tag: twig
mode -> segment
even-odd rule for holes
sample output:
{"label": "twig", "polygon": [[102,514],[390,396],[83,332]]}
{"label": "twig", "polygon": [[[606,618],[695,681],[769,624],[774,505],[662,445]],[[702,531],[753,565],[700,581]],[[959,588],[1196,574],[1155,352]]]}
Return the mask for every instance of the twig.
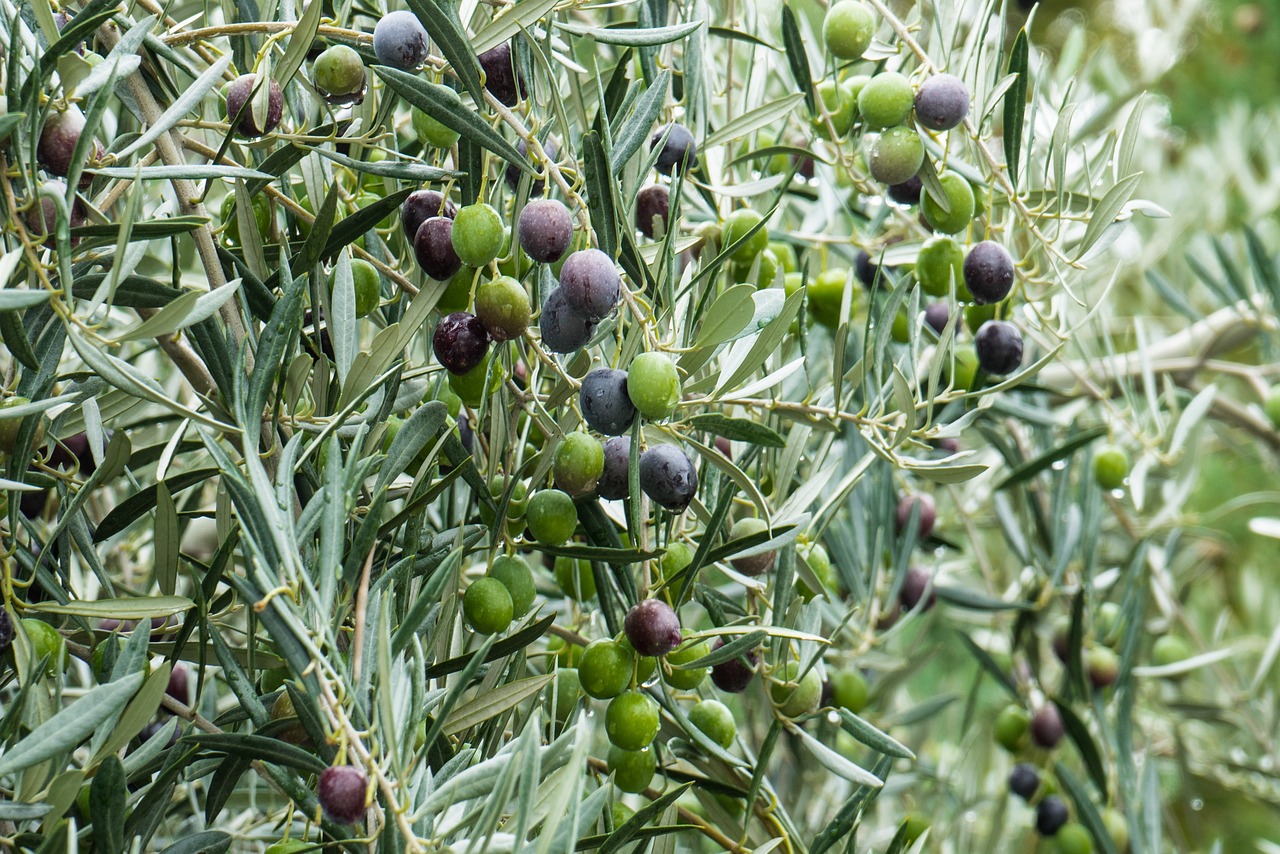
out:
{"label": "twig", "polygon": [[352,650],[352,682],[359,683],[366,626],[368,593],[371,568],[376,550],[376,546],[371,548],[364,564],[359,586],[356,593],[354,634]]}
{"label": "twig", "polygon": [[[211,290],[227,285],[210,226],[206,223],[191,231]],[[163,113],[139,72],[135,70],[123,81],[136,101],[145,122],[152,127],[161,120]],[[174,177],[171,183],[182,214],[207,218],[208,216],[196,186],[189,180]],[[238,308],[241,297],[238,295],[221,307],[220,313],[233,337],[237,349],[246,336]],[[175,166],[186,164],[175,141],[176,131],[171,130],[156,137],[155,146],[165,164]],[[99,28],[99,38],[108,49],[113,49],[120,39],[119,30],[111,23]],[[247,373],[253,370],[253,355],[247,348],[244,352],[244,367]]]}
{"label": "twig", "polygon": [[[415,297],[420,290],[398,271],[355,244],[351,244],[349,248],[355,257],[368,261],[402,291]],[[268,183],[264,189],[267,195],[283,206],[298,218],[313,224],[316,216]],[[216,157],[218,151],[184,135],[180,138],[184,147],[211,160]],[[231,165],[240,165],[224,155],[221,162]]]}

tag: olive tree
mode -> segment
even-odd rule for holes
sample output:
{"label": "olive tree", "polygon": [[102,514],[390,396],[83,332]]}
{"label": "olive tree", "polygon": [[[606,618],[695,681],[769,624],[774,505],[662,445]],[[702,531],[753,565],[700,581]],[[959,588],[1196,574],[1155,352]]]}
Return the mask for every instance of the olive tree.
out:
{"label": "olive tree", "polygon": [[[3,562],[0,841],[19,850],[751,851],[1018,851],[1044,841],[1062,851],[1236,850],[1276,839],[1274,581],[1256,556],[1205,584],[1225,536],[1280,536],[1263,472],[1279,442],[1280,398],[1269,393],[1280,285],[1270,229],[1231,229],[1188,208],[1206,161],[1168,157],[1165,104],[1143,92],[1179,59],[1200,3],[1133,4],[1159,37],[1094,43],[1080,21],[1007,1],[684,2],[237,0],[220,3],[0,1],[4,116],[0,116]],[[1228,497],[1222,458],[1251,470]]]}

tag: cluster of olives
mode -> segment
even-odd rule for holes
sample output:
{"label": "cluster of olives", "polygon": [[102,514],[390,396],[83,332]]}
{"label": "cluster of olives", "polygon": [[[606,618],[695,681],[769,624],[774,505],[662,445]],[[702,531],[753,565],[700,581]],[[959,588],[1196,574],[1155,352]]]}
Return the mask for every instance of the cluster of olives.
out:
{"label": "cluster of olives", "polygon": [[[761,649],[742,650],[737,657],[702,664],[734,637],[730,635],[709,638],[710,632],[687,638],[672,601],[670,583],[690,569],[695,554],[685,541],[670,542],[654,568],[666,585],[628,609],[619,635],[592,640],[583,647],[554,636],[549,648],[554,654],[556,681],[552,696],[553,717],[563,723],[583,696],[604,703],[605,732],[609,743],[607,765],[618,788],[627,793],[647,790],[661,763],[654,741],[662,725],[662,710],[648,690],[659,678],[685,707],[683,714],[689,725],[722,749],[732,749],[738,733],[734,714],[724,702],[706,694],[705,680],[725,695],[744,693],[762,670]],[[867,705],[869,686],[860,672],[828,664],[825,682],[817,665],[804,668],[791,656],[764,670],[767,700],[781,717],[801,720],[827,705],[859,712]],[[501,632],[533,608],[536,597],[535,572],[520,554],[504,554],[495,558],[483,575],[470,581],[463,596],[463,612],[468,625],[480,633]],[[574,500],[561,489],[545,489],[521,501],[526,522],[544,544],[565,541],[574,534]],[[559,555],[552,563],[554,580],[566,597],[586,606],[598,593],[590,562]],[[777,552],[768,550],[730,559],[730,567],[747,577],[757,577],[774,570]],[[735,521],[727,535],[731,541],[760,534],[769,528],[763,521],[750,517]],[[830,561],[820,544],[807,544],[802,553],[821,578],[830,574]]]}
{"label": "cluster of olives", "polygon": [[[997,317],[999,306],[1009,295],[1015,282],[1015,261],[1002,244],[989,239],[965,248],[957,239],[986,208],[985,193],[954,169],[945,169],[925,182],[921,170],[934,168],[925,159],[924,135],[944,133],[965,124],[970,108],[970,94],[965,82],[950,74],[929,72],[916,83],[899,70],[883,69],[874,74],[843,75],[846,66],[860,61],[870,48],[877,24],[874,13],[860,0],[842,0],[829,6],[821,32],[827,53],[835,62],[835,72],[816,86],[824,110],[816,122],[818,131],[842,139],[858,131],[865,146],[865,165],[872,179],[884,185],[887,197],[898,207],[919,207],[919,221],[933,235],[921,247],[909,271],[926,295],[937,298],[953,297],[969,304],[964,321],[973,334],[972,349],[957,346],[949,378],[960,388],[970,388],[979,369],[989,376],[1005,376],[1023,364],[1023,334],[1013,322]],[[822,270],[806,284],[810,317],[835,330],[846,318],[839,315],[850,271],[836,267]],[[862,250],[857,257],[856,277],[871,289],[885,277],[869,252]],[[951,319],[951,306],[944,300],[926,306],[925,324],[940,335]],[[790,293],[805,281],[781,253],[777,259],[786,269],[785,285]],[[907,342],[910,322],[902,312],[893,323],[894,339]]]}
{"label": "cluster of olives", "polygon": [[[1034,826],[1041,836],[1054,838],[1057,849],[1065,854],[1087,854],[1094,849],[1089,831],[1080,822],[1070,821],[1070,808],[1055,792],[1052,776],[1044,774],[1036,764],[1024,761],[1015,765],[1009,774],[1008,785],[1010,792],[1035,807]],[[1043,758],[1063,740],[1065,730],[1061,715],[1055,705],[1047,702],[1029,716],[1020,706],[1008,706],[996,718],[995,731],[997,742],[1012,752],[1021,753],[1033,745],[1037,756]],[[1126,851],[1128,846],[1128,832],[1126,820],[1118,811],[1108,808],[1101,813],[1105,827],[1117,851]]]}
{"label": "cluster of olives", "polygon": [[[1009,704],[996,715],[993,727],[994,742],[1019,759],[1008,775],[1008,791],[1035,807],[1034,826],[1043,837],[1053,837],[1056,848],[1064,854],[1085,854],[1093,850],[1093,841],[1088,830],[1078,821],[1071,820],[1071,810],[1058,794],[1049,760],[1066,735],[1063,715],[1056,703],[1044,702],[1031,713],[1021,704]],[[1093,629],[1080,652],[1084,674],[1095,691],[1105,691],[1118,680],[1120,664],[1115,648],[1121,641],[1124,629],[1121,607],[1111,601],[1099,604],[1093,620]],[[1150,660],[1157,667],[1174,665],[1191,657],[1191,651],[1185,641],[1175,635],[1165,634],[1152,644]],[[1118,853],[1128,850],[1129,834],[1125,816],[1112,806],[1098,810],[1105,830]],[[1069,619],[1063,618],[1054,625],[1050,646],[1056,657],[1065,667],[1072,653]]]}

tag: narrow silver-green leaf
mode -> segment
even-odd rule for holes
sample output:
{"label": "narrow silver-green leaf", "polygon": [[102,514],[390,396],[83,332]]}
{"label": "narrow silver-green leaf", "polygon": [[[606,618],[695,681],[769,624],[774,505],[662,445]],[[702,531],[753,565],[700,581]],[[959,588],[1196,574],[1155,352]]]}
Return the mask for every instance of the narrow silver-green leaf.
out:
{"label": "narrow silver-green leaf", "polygon": [[464,104],[453,90],[445,86],[433,83],[398,69],[380,65],[375,67],[376,73],[383,78],[388,87],[410,104],[429,114],[442,124],[506,160],[520,169],[532,175],[537,173],[524,157],[491,126],[483,118],[474,108]]}
{"label": "narrow silver-green leaf", "polygon": [[672,43],[683,39],[703,26],[703,21],[691,21],[667,27],[650,28],[614,27],[608,28],[587,26],[560,21],[557,26],[560,30],[578,36],[589,37],[600,43],[629,47],[654,47]]}
{"label": "narrow silver-green leaf", "polygon": [[1004,129],[1003,134],[1006,164],[1011,185],[1017,188],[1027,101],[1029,62],[1029,43],[1027,33],[1025,28],[1018,33],[1010,53],[1007,72],[1018,77],[1008,89],[1004,97]]}
{"label": "narrow silver-green leaf", "polygon": [[185,88],[169,108],[140,136],[116,154],[116,160],[121,161],[147,146],[163,133],[170,130],[199,104],[205,96],[222,78],[232,61],[232,54],[226,52],[217,60],[191,84]]}
{"label": "narrow silver-green leaf", "polygon": [[275,176],[247,167],[216,164],[191,164],[189,165],[158,165],[138,167],[96,167],[84,170],[90,174],[117,179],[159,180],[170,181],[176,179],[203,180],[207,179],[234,178],[273,180]]}
{"label": "narrow silver-green leaf", "polygon": [[481,70],[475,53],[457,15],[455,5],[447,0],[440,2],[436,0],[407,0],[409,7],[424,25],[455,73],[478,105],[484,103],[483,86],[480,76]]}
{"label": "narrow silver-green leaf", "polygon": [[150,338],[160,338],[200,322],[216,314],[225,303],[234,297],[242,281],[237,279],[209,292],[189,291],[145,321],[122,334],[118,340],[122,342]]}
{"label": "narrow silver-green leaf", "polygon": [[528,29],[536,22],[552,11],[560,0],[521,0],[521,2],[506,7],[487,24],[478,31],[472,39],[472,46],[477,54],[483,53],[508,40],[523,30]]}
{"label": "narrow silver-green leaf", "polygon": [[7,750],[0,758],[0,776],[16,773],[72,749],[91,734],[104,721],[121,710],[143,683],[145,674],[138,672],[124,678],[94,688],[47,720]]}
{"label": "narrow silver-green leaf", "polygon": [[445,721],[442,732],[446,735],[454,735],[465,731],[513,708],[538,693],[554,678],[554,674],[547,674],[518,680],[501,685],[478,696],[466,704],[456,707]]}
{"label": "narrow silver-green leaf", "polygon": [[785,123],[786,118],[805,97],[803,93],[793,93],[749,111],[728,122],[706,138],[703,144],[704,151],[717,146],[733,142],[746,137],[760,129]]}
{"label": "narrow silver-green leaf", "polygon": [[158,586],[164,595],[171,596],[175,593],[178,566],[179,542],[178,516],[176,506],[164,483],[161,480],[158,484],[156,513],[153,546],[154,567]]}
{"label": "narrow silver-green leaf", "polygon": [[849,710],[841,708],[839,712],[843,729],[859,741],[877,751],[890,756],[908,759],[915,759],[915,754],[907,747]]}
{"label": "narrow silver-green leaf", "polygon": [[323,0],[310,0],[300,19],[296,23],[289,39],[289,43],[284,56],[274,68],[274,79],[283,89],[291,82],[296,72],[303,64],[313,44],[320,24],[324,6]]}
{"label": "narrow silver-green leaf", "polygon": [[1088,225],[1075,254],[1075,261],[1084,257],[1114,221],[1129,200],[1136,189],[1142,173],[1133,173],[1122,179],[1105,194],[1091,215]]}

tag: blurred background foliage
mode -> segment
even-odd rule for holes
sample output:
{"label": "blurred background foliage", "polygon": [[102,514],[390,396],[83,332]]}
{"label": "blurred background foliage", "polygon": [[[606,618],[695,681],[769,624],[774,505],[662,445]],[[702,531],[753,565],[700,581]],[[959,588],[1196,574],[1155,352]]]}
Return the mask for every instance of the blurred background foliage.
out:
{"label": "blurred background foliage", "polygon": [[[1188,309],[1204,314],[1223,306],[1221,285],[1231,276],[1253,282],[1242,229],[1253,229],[1273,252],[1280,243],[1280,4],[1247,0],[1043,0],[1034,10],[1033,42],[1061,63],[1054,75],[1079,74],[1112,102],[1097,106],[1098,115],[1144,91],[1155,97],[1146,103],[1150,145],[1141,146],[1137,163],[1145,172],[1138,194],[1165,207],[1169,219],[1134,220],[1135,233],[1119,240],[1113,256],[1119,266],[1117,309],[1110,331],[1118,352],[1135,346],[1135,323],[1144,324],[1149,342],[1185,326]],[[1169,476],[1192,485],[1185,506],[1166,522],[1174,546],[1165,557],[1169,571],[1170,618],[1206,649],[1229,646],[1253,659],[1278,641],[1280,604],[1280,547],[1275,530],[1253,520],[1280,516],[1280,446],[1230,422],[1212,421],[1196,453],[1185,456]],[[1170,840],[1175,851],[1280,851],[1280,778],[1275,758],[1280,731],[1280,667],[1261,674],[1228,660],[1180,683],[1148,685],[1144,700],[1173,713],[1151,751],[1170,760],[1161,767],[1160,790],[1178,837]],[[1263,333],[1217,355],[1225,361],[1261,367],[1247,376],[1207,372],[1224,396],[1255,413],[1269,384],[1280,382],[1280,340],[1273,318],[1263,318]],[[954,683],[954,668],[966,666],[966,654],[942,644],[916,677],[941,692]],[[1256,676],[1264,687],[1248,710],[1232,709]],[[1185,304],[1179,306],[1151,282],[1155,276]],[[922,724],[941,743],[949,728]],[[998,688],[989,687],[991,709],[1003,702]],[[1256,754],[1250,729],[1269,747]],[[963,794],[951,791],[963,816]]]}

